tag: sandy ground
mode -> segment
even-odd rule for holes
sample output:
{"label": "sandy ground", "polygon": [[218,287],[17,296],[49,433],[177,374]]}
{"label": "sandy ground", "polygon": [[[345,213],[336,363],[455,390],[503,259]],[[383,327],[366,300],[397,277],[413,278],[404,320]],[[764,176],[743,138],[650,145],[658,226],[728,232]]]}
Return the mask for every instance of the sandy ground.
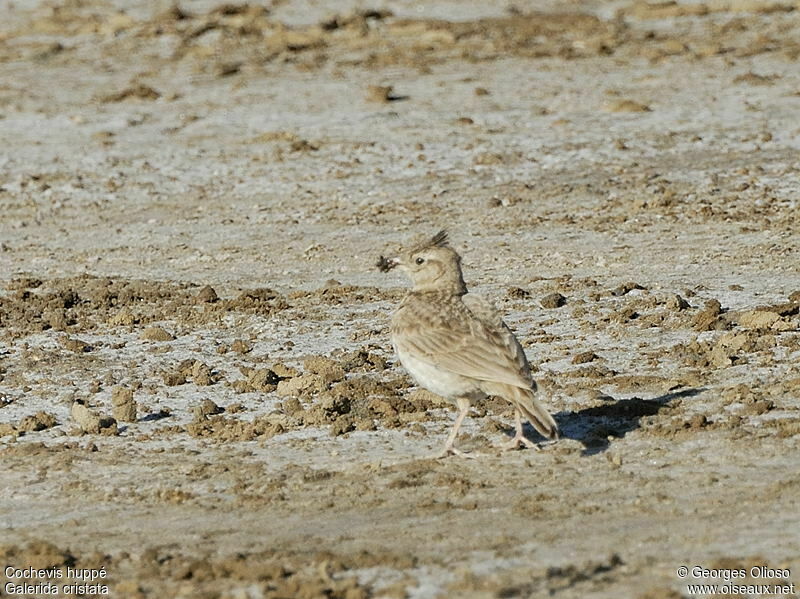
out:
{"label": "sandy ground", "polygon": [[[747,571],[746,583],[794,583],[800,563],[798,447],[800,443],[800,274],[797,261],[800,154],[800,5],[792,2],[717,0],[702,3],[586,2],[276,2],[264,5],[88,0],[6,2],[0,30],[0,564],[17,568],[106,568],[108,593],[89,589],[74,596],[230,598],[629,597],[661,599],[697,596],[687,584],[724,581],[691,575],[692,566]],[[392,356],[387,324],[406,281],[373,268],[378,256],[446,226],[463,257],[469,286],[497,303],[527,349],[542,394],[565,436],[540,450],[500,453],[494,448],[512,432],[509,406],[495,399],[475,408],[458,443],[481,458],[433,460],[451,425],[454,409],[414,387]],[[757,565],[791,570],[787,576],[750,574]],[[2,583],[33,583],[10,570],[0,573]],[[0,596],[38,596],[2,586]]]}

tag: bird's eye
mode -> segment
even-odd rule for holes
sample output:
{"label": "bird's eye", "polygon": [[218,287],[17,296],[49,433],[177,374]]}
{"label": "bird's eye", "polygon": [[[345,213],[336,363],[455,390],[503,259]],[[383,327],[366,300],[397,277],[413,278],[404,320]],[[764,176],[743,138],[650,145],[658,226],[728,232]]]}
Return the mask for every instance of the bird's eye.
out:
{"label": "bird's eye", "polygon": [[424,258],[420,257],[419,256],[416,260],[416,264],[420,265],[424,263],[425,262]]}

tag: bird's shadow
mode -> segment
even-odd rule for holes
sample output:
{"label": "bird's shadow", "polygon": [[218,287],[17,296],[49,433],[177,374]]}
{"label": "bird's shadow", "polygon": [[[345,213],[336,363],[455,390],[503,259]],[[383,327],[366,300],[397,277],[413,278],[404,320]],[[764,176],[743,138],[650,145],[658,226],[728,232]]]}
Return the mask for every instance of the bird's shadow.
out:
{"label": "bird's shadow", "polygon": [[157,421],[171,416],[170,412],[162,409],[157,412],[154,412],[140,418],[138,422],[148,422]]}
{"label": "bird's shadow", "polygon": [[[651,399],[634,398],[617,400],[610,399],[607,403],[575,411],[562,411],[554,416],[560,430],[560,438],[577,440],[585,447],[580,455],[589,456],[604,452],[610,445],[609,437],[616,438],[624,437],[627,433],[640,427],[642,419],[659,414],[662,410],[671,408],[670,403],[674,400],[696,396],[706,388],[688,388]],[[525,424],[525,435],[532,439],[537,438],[538,434],[529,424]]]}

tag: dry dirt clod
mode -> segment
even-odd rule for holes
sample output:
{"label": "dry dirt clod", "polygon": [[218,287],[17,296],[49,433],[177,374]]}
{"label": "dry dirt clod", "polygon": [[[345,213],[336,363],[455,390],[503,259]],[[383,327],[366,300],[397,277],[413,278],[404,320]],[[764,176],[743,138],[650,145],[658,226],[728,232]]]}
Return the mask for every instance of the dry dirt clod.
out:
{"label": "dry dirt clod", "polygon": [[387,103],[404,99],[406,97],[395,94],[393,86],[390,85],[386,86],[370,85],[367,89],[367,93],[366,97],[368,101],[383,103]]}
{"label": "dry dirt clod", "polygon": [[218,373],[214,373],[210,366],[200,361],[194,361],[189,372],[192,380],[196,385],[203,386],[207,386],[212,385],[218,381],[220,377]]}
{"label": "dry dirt clod", "polygon": [[243,63],[239,61],[223,62],[217,68],[217,77],[227,77],[239,73],[243,65]]}
{"label": "dry dirt clod", "polygon": [[124,307],[111,317],[109,318],[108,323],[113,326],[130,326],[138,322],[135,316],[128,307]]}
{"label": "dry dirt clod", "polygon": [[511,287],[507,289],[507,294],[509,298],[516,299],[524,299],[530,297],[530,292],[526,290],[519,287]]}
{"label": "dry dirt clod", "polygon": [[113,435],[117,434],[117,424],[114,418],[99,415],[93,411],[80,401],[76,401],[72,405],[70,412],[72,418],[84,433],[93,434],[109,434]]}
{"label": "dry dirt clod", "polygon": [[58,340],[64,348],[70,351],[77,353],[84,353],[89,352],[93,349],[90,344],[80,339],[64,336]]}
{"label": "dry dirt clod", "polygon": [[619,99],[606,105],[605,109],[609,112],[616,113],[633,113],[650,112],[651,108],[646,104],[628,99]]}
{"label": "dry dirt clod", "polygon": [[280,379],[275,372],[268,368],[262,369],[254,369],[249,374],[246,381],[250,388],[255,391],[266,392],[274,391]]}
{"label": "dry dirt clod", "polygon": [[277,385],[277,391],[278,395],[288,397],[309,397],[325,389],[329,386],[321,375],[311,373],[307,373],[302,375],[288,379],[280,380]]}
{"label": "dry dirt clod", "polygon": [[0,437],[7,436],[17,436],[18,432],[15,426],[9,423],[0,423]]}
{"label": "dry dirt clod", "polygon": [[392,93],[392,86],[384,86],[370,85],[367,89],[367,99],[370,101],[384,103],[388,102],[389,95]]}
{"label": "dry dirt clod", "polygon": [[148,85],[140,83],[136,83],[118,92],[112,93],[102,97],[100,101],[111,103],[124,101],[129,99],[150,100],[156,100],[161,97],[161,93]]}
{"label": "dry dirt clod", "polygon": [[117,421],[128,422],[135,422],[137,419],[137,405],[134,399],[133,390],[124,387],[118,386],[112,389],[112,414]]}
{"label": "dry dirt clod", "polygon": [[140,337],[143,340],[161,342],[171,341],[175,339],[173,335],[160,326],[153,326],[145,328]]}
{"label": "dry dirt clod", "polygon": [[712,299],[707,301],[703,310],[695,315],[692,321],[692,328],[698,331],[703,331],[718,330],[726,328],[720,317],[722,310],[720,302],[716,299]]}
{"label": "dry dirt clod", "polygon": [[164,384],[168,386],[177,386],[185,384],[187,380],[186,376],[182,373],[178,372],[171,372],[163,374],[163,378]]}
{"label": "dry dirt clod", "polygon": [[597,354],[591,351],[586,351],[575,355],[572,360],[572,364],[582,364],[592,362],[598,358]]}
{"label": "dry dirt clod", "polygon": [[249,353],[252,349],[252,345],[245,341],[240,339],[236,339],[231,345],[230,349],[234,352],[240,354],[244,354]]}
{"label": "dry dirt clod", "polygon": [[770,311],[755,310],[751,310],[740,313],[735,317],[740,326],[746,329],[757,330],[768,329],[777,321],[781,318],[778,313]]}
{"label": "dry dirt clod", "polygon": [[[0,0],[0,124],[9,158],[0,169],[0,293],[0,436],[0,504],[26,501],[0,535],[0,564],[23,568],[106,568],[115,597],[229,599],[245,595],[304,598],[590,596],[680,599],[688,592],[674,574],[680,556],[695,556],[703,568],[782,567],[800,554],[800,541],[783,526],[800,490],[792,458],[800,444],[800,278],[796,263],[800,185],[796,117],[800,86],[790,66],[800,58],[799,0],[627,0],[623,2],[461,2],[453,20],[453,1],[399,3],[396,17],[335,2],[229,0],[190,2]],[[388,310],[402,296],[401,272],[379,280],[366,264],[404,237],[440,224],[463,232],[471,292],[504,304],[564,436],[540,452],[488,453],[471,462],[428,460],[457,416],[451,402],[415,387],[390,346]],[[476,401],[459,442],[478,452],[512,431],[515,413],[501,400]],[[666,530],[676,530],[665,551],[639,551]],[[124,436],[103,438],[102,417],[113,416]],[[539,306],[550,292],[564,294],[564,310]],[[151,325],[164,328],[166,342],[139,338]],[[86,433],[71,414],[75,398],[83,402]],[[649,290],[610,293],[633,278]],[[61,345],[65,335],[96,347]],[[712,296],[727,305],[703,307]]]}
{"label": "dry dirt clod", "polygon": [[343,380],[345,377],[345,370],[339,363],[332,359],[320,356],[314,356],[307,358],[304,362],[304,369],[310,373],[316,374],[322,377],[325,382],[329,384]]}
{"label": "dry dirt clod", "polygon": [[303,411],[303,407],[300,401],[296,398],[291,397],[283,401],[282,406],[283,411],[287,414],[291,416],[295,416]]}
{"label": "dry dirt clod", "polygon": [[626,295],[634,290],[642,290],[647,289],[639,284],[633,281],[629,281],[620,285],[611,291],[611,295],[618,297]]}
{"label": "dry dirt clod", "polygon": [[196,406],[192,409],[192,413],[195,420],[203,420],[210,416],[219,414],[224,412],[224,409],[208,398],[202,400],[200,404]]}
{"label": "dry dirt clod", "polygon": [[669,296],[666,302],[666,306],[669,310],[674,311],[681,311],[686,309],[690,307],[689,303],[681,296],[678,294],[674,294]]}
{"label": "dry dirt clod", "polygon": [[43,411],[40,411],[35,414],[27,416],[21,419],[19,423],[15,426],[16,431],[23,432],[34,432],[51,428],[56,425],[56,420],[54,415]]}
{"label": "dry dirt clod", "polygon": [[271,367],[271,371],[279,378],[282,379],[286,379],[299,376],[300,375],[300,371],[293,367],[291,367],[279,362],[275,362]]}

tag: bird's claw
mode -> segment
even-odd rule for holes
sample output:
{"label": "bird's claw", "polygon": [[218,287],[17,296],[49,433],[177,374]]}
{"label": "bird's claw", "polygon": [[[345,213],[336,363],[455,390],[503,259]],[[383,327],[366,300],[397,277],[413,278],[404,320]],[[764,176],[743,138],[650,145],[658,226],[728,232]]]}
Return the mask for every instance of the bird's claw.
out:
{"label": "bird's claw", "polygon": [[458,449],[452,446],[446,446],[440,453],[435,456],[436,459],[443,459],[451,455],[467,459],[474,459],[479,458],[480,454],[472,452],[465,452]]}
{"label": "bird's claw", "polygon": [[507,442],[500,445],[499,448],[503,451],[515,450],[522,446],[538,451],[542,450],[539,445],[528,439],[523,435],[518,434]]}

